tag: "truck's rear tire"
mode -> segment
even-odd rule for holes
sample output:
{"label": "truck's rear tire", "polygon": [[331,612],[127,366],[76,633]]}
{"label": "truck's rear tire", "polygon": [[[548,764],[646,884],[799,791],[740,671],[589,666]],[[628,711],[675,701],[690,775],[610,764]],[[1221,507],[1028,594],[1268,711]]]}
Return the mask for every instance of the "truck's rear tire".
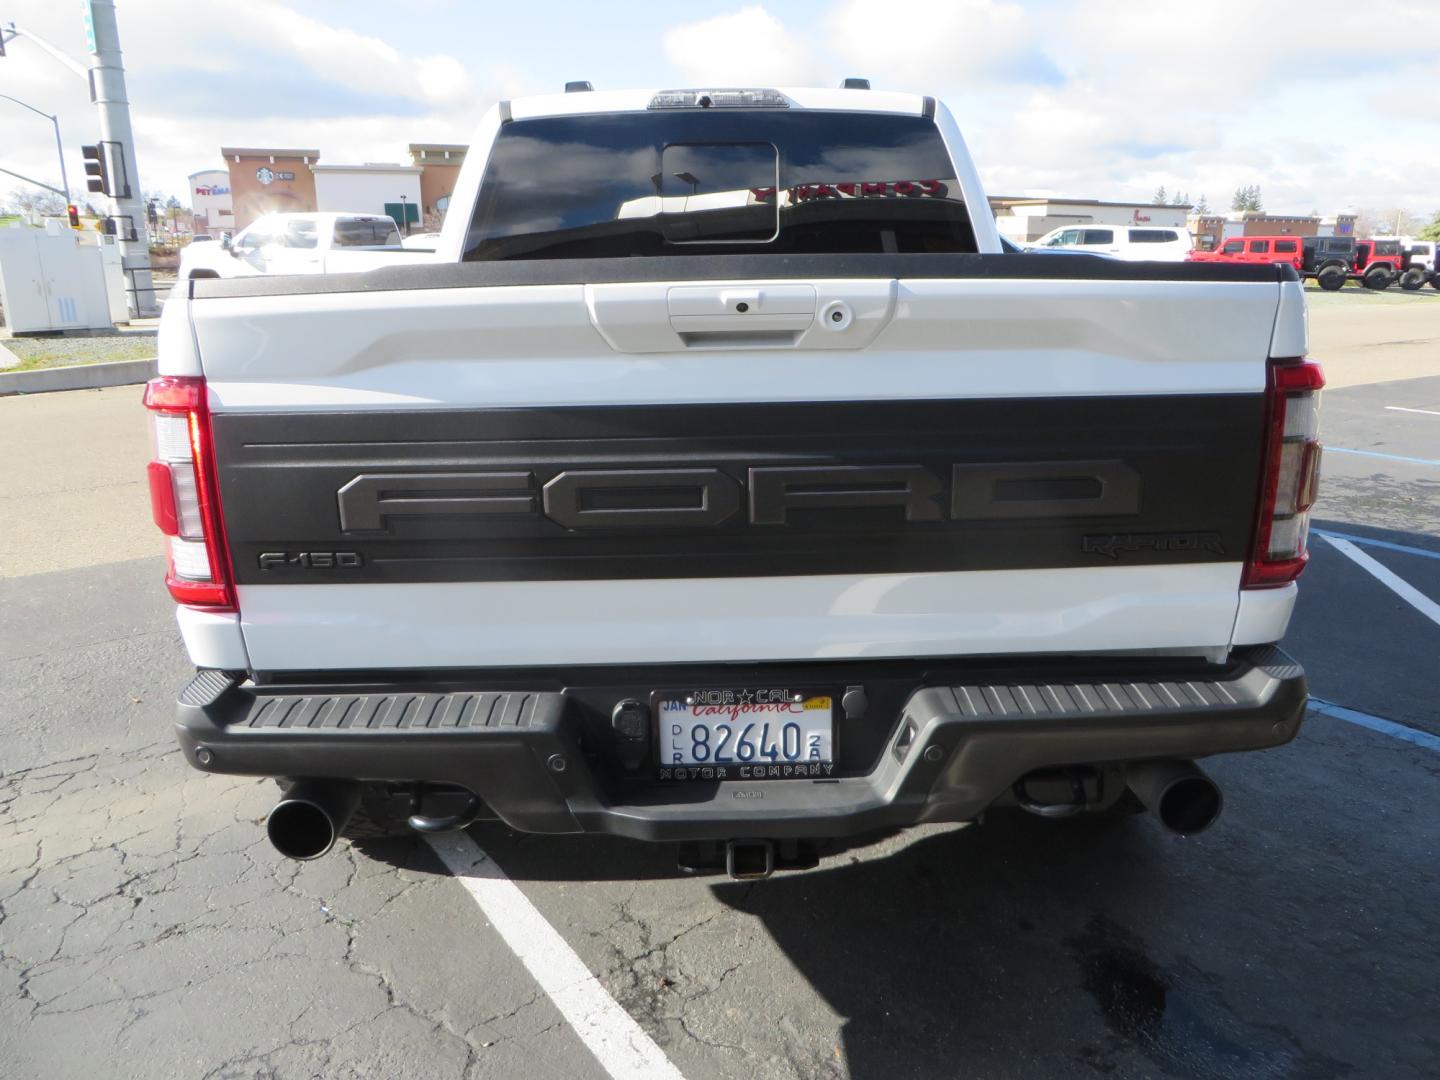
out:
{"label": "truck's rear tire", "polygon": [[1388,269],[1381,267],[1372,267],[1364,273],[1362,281],[1364,287],[1373,291],[1382,291],[1389,287],[1393,280],[1393,276]]}
{"label": "truck's rear tire", "polygon": [[1347,279],[1347,274],[1343,268],[1336,266],[1327,266],[1320,269],[1316,279],[1320,289],[1327,291],[1337,291],[1343,287]]}

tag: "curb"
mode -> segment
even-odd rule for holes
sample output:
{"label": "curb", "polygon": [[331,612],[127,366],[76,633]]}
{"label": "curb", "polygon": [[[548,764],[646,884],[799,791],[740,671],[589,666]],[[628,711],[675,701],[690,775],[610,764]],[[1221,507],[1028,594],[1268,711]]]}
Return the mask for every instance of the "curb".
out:
{"label": "curb", "polygon": [[0,396],[95,388],[144,383],[156,373],[156,358],[69,366],[22,372],[6,372],[0,369]]}

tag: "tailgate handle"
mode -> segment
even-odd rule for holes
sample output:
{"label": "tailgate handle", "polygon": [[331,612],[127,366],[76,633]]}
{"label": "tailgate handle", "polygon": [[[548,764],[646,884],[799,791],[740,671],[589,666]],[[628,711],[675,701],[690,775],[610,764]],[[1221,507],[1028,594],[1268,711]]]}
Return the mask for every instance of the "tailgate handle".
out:
{"label": "tailgate handle", "polygon": [[[803,329],[755,329],[689,330],[676,325],[678,336],[687,349],[737,349],[791,348],[797,345],[803,333]],[[672,320],[672,323],[684,320]]]}
{"label": "tailgate handle", "polygon": [[667,303],[670,325],[688,347],[792,347],[814,321],[818,293],[812,285],[767,285],[677,286],[668,290]]}

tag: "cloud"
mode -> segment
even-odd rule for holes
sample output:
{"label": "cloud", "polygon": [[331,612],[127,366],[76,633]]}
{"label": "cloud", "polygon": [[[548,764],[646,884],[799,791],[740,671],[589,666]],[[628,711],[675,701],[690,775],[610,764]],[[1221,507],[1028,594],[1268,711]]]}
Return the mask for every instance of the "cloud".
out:
{"label": "cloud", "polygon": [[793,34],[763,6],[755,5],[700,21],[678,25],[664,32],[663,45],[667,61],[692,85],[733,85],[748,86],[813,85],[822,82],[818,65],[811,48]]}
{"label": "cloud", "polygon": [[[466,142],[484,109],[503,94],[509,97],[519,81],[510,69],[470,70],[457,57],[435,51],[405,52],[366,28],[354,29],[302,13],[276,0],[246,0],[242,11],[228,0],[148,0],[142,5],[123,5],[118,16],[143,188],[183,193],[189,173],[219,164],[220,145],[318,146],[327,161],[404,160],[408,141]],[[0,66],[0,90],[60,115],[72,192],[82,174],[78,145],[98,138],[98,121],[84,82],[26,41],[13,42]],[[1,152],[6,167],[40,180],[59,179],[52,131],[43,120],[0,101],[0,121],[7,137]],[[33,6],[23,24],[77,59],[85,59],[82,22],[68,5]],[[20,184],[0,175],[0,193]],[[245,35],[235,37],[236,18],[242,15]]]}
{"label": "cloud", "polygon": [[[978,57],[982,79],[960,58],[948,79],[934,43],[919,52],[937,95],[951,100],[992,193],[1055,192],[1116,199],[1144,198],[1160,184],[1225,207],[1237,185],[1260,183],[1270,209],[1330,212],[1381,191],[1418,208],[1433,206],[1437,196],[1408,168],[1434,140],[1435,113],[1414,105],[1414,88],[1440,79],[1433,42],[1440,39],[1440,5],[1401,0],[1372,0],[1364,5],[1328,0],[1308,2],[1301,17],[1289,5],[1217,0],[1178,9],[1148,0],[1066,0],[1027,11],[1026,20],[998,14],[999,2],[962,5],[971,20],[991,19],[993,58]],[[1028,85],[1007,90],[995,65],[1022,49],[1022,32],[1033,41],[1058,42],[1047,54],[1061,71],[1064,86]],[[1197,28],[1245,26],[1244,34],[1197,33]],[[874,28],[882,59],[892,45]]]}
{"label": "cloud", "polygon": [[[1160,184],[1225,206],[1237,185],[1260,183],[1270,209],[1331,212],[1344,205],[1405,205],[1428,218],[1437,206],[1433,154],[1440,119],[1425,89],[1440,84],[1440,4],[1418,0],[1311,0],[1303,8],[1246,0],[1198,0],[1181,10],[1149,0],[949,0],[918,10],[867,0],[826,0],[819,5],[736,3],[714,15],[669,8],[670,24],[618,27],[594,5],[552,0],[543,40],[523,28],[540,17],[516,8],[453,4],[444,9],[445,36],[389,33],[374,4],[340,0],[128,0],[119,11],[143,186],[183,192],[187,174],[217,163],[220,144],[317,146],[328,163],[403,159],[407,141],[467,142],[482,111],[495,100],[594,66],[594,56],[623,57],[616,83],[644,86],[696,84],[835,85],[843,75],[869,76],[877,88],[908,89],[940,97],[952,107],[992,193],[1052,193],[1122,199],[1147,197]],[[0,91],[60,115],[71,182],[81,175],[78,146],[98,137],[98,122],[84,83],[22,39],[0,63]],[[0,165],[42,180],[58,178],[52,130],[45,120],[0,100]],[[69,3],[30,3],[16,18],[75,57],[84,54],[82,23]],[[0,175],[0,192],[19,185]]]}
{"label": "cloud", "polygon": [[[244,7],[247,36],[299,61],[314,75],[326,81],[357,90],[385,92],[439,107],[458,105],[473,98],[474,87],[467,71],[457,58],[443,54],[412,56],[400,52],[380,37],[329,24],[268,0],[246,0]],[[234,8],[228,2],[222,8]]]}
{"label": "cloud", "polygon": [[1043,24],[1035,22],[1020,4],[998,0],[955,0],[926,6],[922,18],[909,18],[907,9],[873,0],[845,0],[825,22],[831,27],[830,45],[856,73],[884,80],[887,84],[931,93],[938,86],[968,86],[1007,82],[1055,84],[1064,79],[1061,70],[1039,45],[1047,38]]}

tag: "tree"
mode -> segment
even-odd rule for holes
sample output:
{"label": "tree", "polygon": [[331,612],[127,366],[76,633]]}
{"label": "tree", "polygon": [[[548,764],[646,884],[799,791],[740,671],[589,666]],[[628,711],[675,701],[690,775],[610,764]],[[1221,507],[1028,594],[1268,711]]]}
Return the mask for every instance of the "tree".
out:
{"label": "tree", "polygon": [[1167,201],[1167,195],[1165,187],[1162,185],[1157,189],[1152,197],[1152,204],[1157,205],[1166,205]]}
{"label": "tree", "polygon": [[1431,221],[1420,230],[1419,235],[1420,239],[1435,241],[1440,241],[1440,211],[1437,211],[1432,218]]}
{"label": "tree", "polygon": [[1185,206],[1190,204],[1190,200],[1187,192],[1182,192],[1176,191],[1169,201],[1171,206]]}
{"label": "tree", "polygon": [[1193,207],[1194,212],[1198,215],[1208,215],[1210,211],[1206,197],[1203,193],[1199,200]]}
{"label": "tree", "polygon": [[1376,209],[1372,208],[1362,208],[1359,213],[1356,222],[1356,234],[1361,237],[1368,237],[1378,235],[1414,235],[1422,228],[1423,222],[1419,217],[1399,208]]}
{"label": "tree", "polygon": [[[24,214],[34,214],[42,216],[57,216],[65,214],[67,204],[63,196],[55,192],[33,187],[17,189],[11,193],[8,202],[15,211]],[[55,181],[54,186],[59,187],[59,182]]]}
{"label": "tree", "polygon": [[1232,201],[1231,210],[1241,212],[1263,212],[1263,201],[1259,185],[1246,185],[1236,189]]}

